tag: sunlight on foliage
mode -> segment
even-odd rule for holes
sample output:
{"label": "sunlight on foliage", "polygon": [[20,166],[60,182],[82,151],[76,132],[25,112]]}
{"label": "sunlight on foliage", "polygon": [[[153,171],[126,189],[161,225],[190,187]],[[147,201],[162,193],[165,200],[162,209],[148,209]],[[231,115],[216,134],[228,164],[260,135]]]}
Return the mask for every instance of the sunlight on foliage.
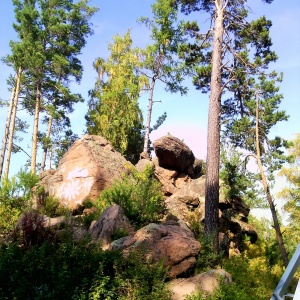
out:
{"label": "sunlight on foliage", "polygon": [[147,167],[143,172],[139,172],[133,168],[130,175],[125,175],[122,181],[118,180],[110,187],[104,190],[95,204],[99,209],[101,211],[114,204],[120,205],[124,210],[125,214],[133,224],[135,226],[139,228],[146,225],[151,222],[156,222],[161,218],[164,208],[163,196],[159,182],[154,177],[152,167]]}
{"label": "sunlight on foliage", "polygon": [[24,210],[30,208],[32,204],[31,203],[32,189],[38,181],[38,176],[21,169],[16,175],[10,179],[3,178],[1,182],[0,191],[0,234],[7,234],[11,232],[15,225],[19,217]]}

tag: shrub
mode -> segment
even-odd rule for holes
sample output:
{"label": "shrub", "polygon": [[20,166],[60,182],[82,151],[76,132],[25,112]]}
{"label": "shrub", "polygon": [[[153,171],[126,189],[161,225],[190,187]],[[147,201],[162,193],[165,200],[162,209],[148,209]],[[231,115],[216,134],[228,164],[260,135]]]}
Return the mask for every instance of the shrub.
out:
{"label": "shrub", "polygon": [[211,269],[219,266],[221,262],[221,260],[224,255],[224,251],[219,247],[219,250],[217,254],[212,248],[213,237],[209,236],[206,236],[204,232],[204,228],[203,224],[198,222],[197,231],[197,238],[200,244],[201,244],[201,248],[197,258],[196,267],[196,271],[197,273]]}
{"label": "shrub", "polygon": [[49,217],[55,217],[64,215],[68,215],[70,214],[70,210],[66,207],[59,203],[58,199],[54,197],[50,196],[47,196],[43,201],[43,202],[38,209],[39,213],[47,215]]}
{"label": "shrub", "polygon": [[130,299],[133,300],[157,300],[162,299],[167,300],[171,300],[171,293],[166,287],[164,282],[167,276],[167,269],[163,266],[163,262],[154,262],[146,261],[143,252],[134,251],[129,253],[128,257],[126,259],[120,260],[118,265],[116,265],[116,280],[119,282],[118,287],[118,295],[117,299],[124,300]]}
{"label": "shrub", "polygon": [[0,234],[5,235],[12,232],[13,228],[14,228],[19,217],[23,211],[32,206],[30,201],[32,194],[32,189],[36,184],[39,180],[37,176],[31,173],[25,171],[21,169],[16,175],[10,179],[5,178],[1,181],[0,192]]}
{"label": "shrub", "polygon": [[124,210],[125,214],[133,224],[137,228],[144,226],[150,222],[156,222],[161,218],[164,208],[163,196],[159,182],[154,177],[152,168],[148,167],[143,172],[139,172],[133,169],[131,175],[124,176],[123,181],[116,181],[111,187],[104,190],[101,194],[96,204],[101,212],[107,207],[116,204],[120,205]]}
{"label": "shrub", "polygon": [[43,224],[43,216],[38,213],[34,211],[25,212],[19,220],[17,227],[15,228],[13,236],[15,241],[24,248],[27,249],[31,248],[33,246],[38,246],[42,245],[45,241],[50,242],[54,242],[56,239],[54,231],[49,228],[45,228]]}
{"label": "shrub", "polygon": [[51,244],[46,242],[39,246],[33,246],[29,249],[25,250],[14,243],[0,246],[0,299],[14,299],[19,300],[44,299],[61,300],[59,299],[88,300],[104,299],[109,300],[129,299],[134,300],[147,300],[170,300],[170,295],[164,284],[166,272],[161,263],[151,265],[147,264],[143,258],[137,255],[130,255],[126,260],[120,252],[103,251],[94,245],[75,245],[71,243],[63,243]]}

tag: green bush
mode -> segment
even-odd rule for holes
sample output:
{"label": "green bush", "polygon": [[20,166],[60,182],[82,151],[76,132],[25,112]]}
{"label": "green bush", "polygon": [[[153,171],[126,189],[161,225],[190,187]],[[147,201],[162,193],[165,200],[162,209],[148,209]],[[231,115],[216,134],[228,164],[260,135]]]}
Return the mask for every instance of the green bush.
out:
{"label": "green bush", "polygon": [[142,256],[130,254],[126,260],[120,252],[103,251],[94,245],[67,243],[50,243],[46,242],[41,245],[37,245],[25,250],[14,243],[0,246],[0,299],[30,300],[35,299],[49,299],[58,300],[62,299],[87,300],[117,300],[121,299],[142,300],[170,300],[170,294],[164,283],[166,272],[161,263],[153,264],[147,264]]}
{"label": "green bush", "polygon": [[30,201],[32,194],[32,189],[36,184],[39,180],[37,176],[29,172],[27,172],[21,169],[16,175],[10,179],[5,178],[1,181],[0,190],[0,216],[1,214],[0,223],[0,235],[5,235],[11,232],[15,226],[18,219],[22,212],[26,209],[30,208],[32,204]]}
{"label": "green bush", "polygon": [[124,300],[130,299],[133,300],[150,300],[154,299],[169,300],[171,299],[171,294],[169,290],[165,286],[164,282],[167,276],[167,269],[163,267],[163,262],[146,262],[143,252],[134,251],[130,253],[126,260],[121,261],[122,264],[117,267],[120,272],[118,278],[122,283],[121,288],[119,291],[119,298],[117,299]]}
{"label": "green bush", "polygon": [[139,172],[133,169],[131,175],[124,176],[123,181],[116,181],[111,187],[104,190],[101,194],[96,204],[101,212],[107,207],[116,204],[120,205],[124,210],[125,214],[135,227],[139,228],[146,225],[150,222],[157,222],[162,216],[164,208],[163,196],[159,182],[154,177],[152,168],[148,167],[143,172]]}
{"label": "green bush", "polygon": [[206,236],[204,232],[204,228],[203,224],[197,223],[199,224],[197,228],[197,238],[200,244],[201,244],[201,248],[196,262],[196,273],[206,271],[210,269],[219,267],[220,264],[223,256],[224,256],[224,252],[220,247],[218,252],[217,254],[212,248],[213,238],[214,237],[208,236]]}
{"label": "green bush", "polygon": [[58,199],[52,196],[47,196],[43,201],[43,202],[38,209],[39,213],[46,215],[49,217],[55,217],[64,215],[68,215],[70,214],[70,210],[66,207],[61,204],[60,204]]}
{"label": "green bush", "polygon": [[234,300],[232,299],[241,300],[261,300],[270,299],[272,292],[276,286],[279,278],[273,274],[271,269],[266,265],[266,261],[264,257],[258,257],[257,260],[241,256],[235,256],[231,258],[223,260],[223,268],[232,275],[233,280],[232,284],[224,284],[220,283],[220,288],[211,296],[206,296],[199,294],[187,297],[185,300]]}

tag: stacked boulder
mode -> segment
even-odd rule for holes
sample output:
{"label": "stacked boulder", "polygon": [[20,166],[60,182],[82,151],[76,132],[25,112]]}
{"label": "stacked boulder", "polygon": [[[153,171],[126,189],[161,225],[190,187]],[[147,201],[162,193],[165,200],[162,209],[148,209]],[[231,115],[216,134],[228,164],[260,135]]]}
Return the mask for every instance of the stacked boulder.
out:
{"label": "stacked boulder", "polygon": [[[205,201],[205,180],[201,160],[196,159],[189,147],[176,137],[168,135],[154,141],[155,158],[151,159],[144,155],[135,167],[139,170],[143,170],[146,166],[151,165],[158,180],[160,181],[165,198],[166,214],[159,224],[150,224],[136,231],[131,225],[122,208],[116,205],[106,209],[99,219],[94,221],[88,231],[94,242],[101,242],[102,249],[121,249],[125,255],[134,250],[142,249],[146,251],[148,259],[152,261],[164,260],[165,266],[169,267],[169,277],[174,278],[186,273],[194,267],[201,248],[200,244],[195,238],[191,228],[204,221]],[[75,142],[59,163],[57,170],[51,170],[40,174],[41,179],[40,184],[43,188],[46,195],[57,197],[62,204],[75,211],[78,206],[84,206],[85,200],[98,198],[103,189],[110,186],[115,179],[121,179],[123,174],[128,173],[133,166],[102,137],[90,135],[86,135]],[[219,214],[220,218],[220,243],[228,253],[239,253],[243,236],[248,235],[253,243],[258,238],[254,229],[247,222],[249,210],[241,199],[227,199],[220,196]],[[114,241],[114,232],[122,230],[128,235],[120,239]]]}
{"label": "stacked boulder", "polygon": [[[162,188],[165,195],[165,202],[167,210],[167,214],[166,218],[170,219],[174,218],[182,221],[190,227],[196,226],[200,222],[204,223],[205,201],[205,177],[201,160],[195,158],[193,153],[186,144],[179,139],[171,135],[167,135],[159,139],[154,142],[154,149],[156,156],[152,161],[144,162],[139,162],[136,167],[140,170],[148,164],[153,166],[155,175],[162,185]],[[239,254],[242,246],[242,242],[244,235],[248,236],[253,244],[257,239],[257,234],[255,230],[248,222],[249,209],[242,199],[238,197],[231,199],[226,199],[222,190],[222,182],[220,182],[221,187],[219,207],[220,243],[224,250],[229,254]]]}

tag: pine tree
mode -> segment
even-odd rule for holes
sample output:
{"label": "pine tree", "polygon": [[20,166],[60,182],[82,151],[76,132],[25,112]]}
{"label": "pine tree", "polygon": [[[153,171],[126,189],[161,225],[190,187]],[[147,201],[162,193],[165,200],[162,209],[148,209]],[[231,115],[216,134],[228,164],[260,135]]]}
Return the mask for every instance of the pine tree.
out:
{"label": "pine tree", "polygon": [[[267,67],[268,63],[276,60],[276,56],[270,50],[271,42],[269,36],[269,29],[272,24],[263,17],[253,22],[247,22],[248,8],[245,1],[201,0],[178,0],[176,3],[181,5],[181,11],[187,14],[196,11],[201,11],[209,14],[211,21],[211,28],[205,33],[201,33],[196,22],[187,22],[186,29],[190,36],[195,39],[195,43],[190,42],[182,47],[182,53],[186,58],[186,63],[194,68],[196,75],[193,80],[195,87],[205,93],[210,92],[208,126],[206,174],[205,219],[205,234],[213,237],[213,249],[218,252],[218,216],[219,192],[220,135],[222,108],[222,98],[226,90],[234,94],[234,100],[243,102],[243,95],[237,95],[239,90],[234,88],[237,84],[237,77],[240,78],[239,73],[244,74],[246,78],[248,74],[258,74]],[[245,59],[253,51],[254,57],[252,61]],[[228,108],[234,110],[237,104],[235,103]],[[243,83],[247,84],[247,79]],[[263,2],[272,2],[268,0]]]}
{"label": "pine tree", "polygon": [[[32,140],[31,171],[36,173],[36,167],[40,117],[41,110],[50,113],[47,134],[47,138],[50,139],[51,129],[54,115],[56,111],[62,109],[66,112],[72,112],[74,103],[82,100],[81,96],[71,94],[68,86],[70,78],[73,77],[79,83],[82,73],[82,65],[77,57],[86,43],[86,37],[92,33],[89,21],[91,17],[97,9],[87,5],[88,0],[81,0],[76,3],[72,1],[66,0],[61,1],[55,0],[32,0],[28,1],[14,0],[17,23],[13,25],[19,36],[19,41],[11,43],[13,54],[6,59],[14,64],[17,59],[22,62],[24,79],[32,84],[25,87],[23,93],[25,94],[24,98],[23,105],[34,117]],[[44,147],[44,153],[42,165],[44,168],[47,147]],[[21,56],[23,48],[29,51],[24,57]]]}
{"label": "pine tree", "polygon": [[16,73],[16,79],[13,84],[11,102],[6,124],[5,127],[5,132],[2,144],[1,158],[0,167],[1,165],[0,176],[2,175],[6,147],[8,147],[6,160],[5,175],[7,178],[9,171],[10,163],[10,159],[13,147],[13,140],[15,129],[16,118],[22,75],[26,69],[39,61],[34,61],[34,55],[37,51],[36,45],[37,33],[37,21],[38,13],[35,8],[35,2],[34,0],[23,2],[16,0],[12,0],[15,7],[15,17],[17,22],[22,25],[13,24],[14,29],[17,31],[20,42],[15,42],[11,41],[10,43],[12,54],[7,56],[3,61],[13,68]]}
{"label": "pine tree", "polygon": [[256,83],[252,77],[251,83],[245,89],[241,89],[242,94],[247,95],[243,100],[243,115],[234,113],[230,110],[227,117],[232,117],[226,125],[226,135],[231,141],[235,147],[239,147],[250,152],[247,156],[254,157],[258,167],[258,171],[268,204],[272,215],[273,223],[279,247],[285,266],[288,264],[288,256],[285,248],[279,221],[275,205],[270,189],[270,184],[274,175],[274,171],[278,170],[287,159],[284,153],[284,149],[287,145],[286,141],[280,137],[276,137],[272,139],[269,137],[271,129],[279,122],[287,119],[285,112],[278,109],[282,99],[282,95],[278,93],[279,89],[276,85],[276,82],[281,81],[281,76],[278,77],[274,71],[272,74],[272,80],[267,80],[267,76],[263,75],[259,76]]}

